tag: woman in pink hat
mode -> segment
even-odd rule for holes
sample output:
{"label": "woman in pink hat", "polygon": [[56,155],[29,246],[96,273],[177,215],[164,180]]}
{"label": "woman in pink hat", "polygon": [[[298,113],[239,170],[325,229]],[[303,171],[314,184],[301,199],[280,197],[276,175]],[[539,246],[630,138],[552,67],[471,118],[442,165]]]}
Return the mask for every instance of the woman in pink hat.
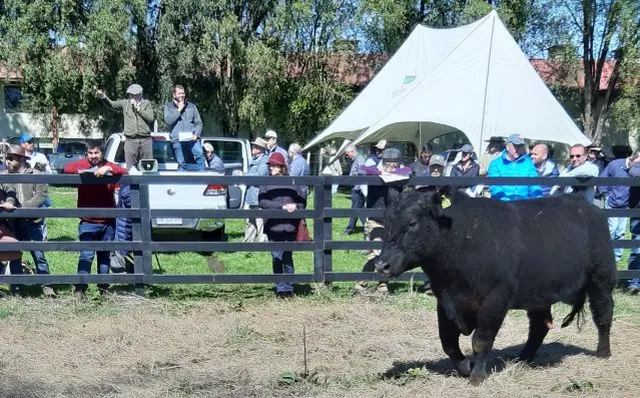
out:
{"label": "woman in pink hat", "polygon": [[[282,209],[290,213],[304,208],[304,201],[299,187],[294,185],[265,185],[259,189],[259,205],[261,209]],[[301,219],[277,219],[271,218],[265,220],[264,230],[270,242],[291,242],[296,241],[297,229]],[[273,272],[277,274],[285,273],[294,274],[293,256],[291,251],[276,250],[272,252],[272,258]],[[288,172],[286,160],[280,152],[274,152],[269,156],[268,165],[271,176],[287,176]],[[276,296],[280,298],[288,298],[293,296],[293,285],[288,282],[278,282],[275,286]]]}

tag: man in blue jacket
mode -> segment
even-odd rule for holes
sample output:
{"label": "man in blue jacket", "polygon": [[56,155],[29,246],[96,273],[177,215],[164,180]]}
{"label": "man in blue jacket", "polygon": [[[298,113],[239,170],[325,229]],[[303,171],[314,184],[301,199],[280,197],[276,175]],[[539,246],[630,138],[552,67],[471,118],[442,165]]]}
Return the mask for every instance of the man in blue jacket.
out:
{"label": "man in blue jacket", "polygon": [[[537,177],[538,174],[531,158],[527,155],[525,142],[523,137],[518,134],[513,134],[506,139],[505,148],[500,155],[489,164],[488,177]],[[542,196],[542,191],[540,185],[522,185],[518,186],[512,185],[492,185],[490,188],[491,197],[498,200],[507,201],[533,198]]]}
{"label": "man in blue jacket", "polygon": [[[185,170],[190,169],[201,170],[205,170],[205,161],[200,139],[202,132],[202,121],[196,105],[190,102],[186,101],[186,95],[184,87],[180,85],[176,85],[173,89],[173,99],[166,104],[164,108],[164,116],[165,122],[170,132],[170,138],[178,165],[178,170]],[[185,149],[192,153],[195,162],[195,166],[187,166],[184,153]]]}

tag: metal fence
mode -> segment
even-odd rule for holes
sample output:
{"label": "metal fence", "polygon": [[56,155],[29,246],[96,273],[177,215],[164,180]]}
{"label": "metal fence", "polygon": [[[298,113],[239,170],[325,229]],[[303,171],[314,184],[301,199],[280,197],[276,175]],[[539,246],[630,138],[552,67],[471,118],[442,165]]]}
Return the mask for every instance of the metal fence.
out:
{"label": "metal fence", "polygon": [[[1,251],[28,251],[32,250],[76,252],[82,250],[111,251],[117,249],[131,251],[135,257],[133,273],[101,275],[0,275],[0,283],[17,284],[75,284],[80,283],[133,284],[137,294],[144,295],[144,286],[156,284],[232,284],[271,283],[279,281],[298,283],[328,283],[340,281],[381,280],[383,276],[373,273],[351,272],[333,272],[332,253],[337,250],[362,250],[382,247],[380,242],[360,241],[338,241],[332,239],[332,219],[337,218],[381,216],[384,210],[366,209],[338,209],[332,207],[332,185],[383,185],[381,178],[364,176],[336,177],[311,176],[307,177],[202,176],[165,176],[150,173],[137,176],[110,176],[99,178],[89,175],[0,175],[0,183],[12,184],[34,182],[62,185],[127,183],[131,188],[132,209],[82,208],[43,208],[33,209],[19,208],[12,212],[2,212],[0,218],[70,218],[85,217],[110,218],[125,217],[131,219],[133,227],[133,241],[101,242],[60,241],[1,243]],[[192,184],[261,185],[267,184],[306,185],[313,187],[314,199],[307,209],[289,213],[283,210],[230,210],[189,210],[179,209],[159,210],[150,208],[149,184]],[[152,240],[151,219],[162,217],[205,218],[231,219],[236,218],[300,218],[313,219],[313,242],[269,242],[263,243],[221,242],[157,241]],[[274,250],[313,251],[313,273],[283,274],[155,274],[152,267],[153,252],[200,252],[269,251]],[[480,184],[491,185],[530,185],[535,184],[573,186],[613,185],[640,186],[640,179],[630,178],[522,178],[415,177],[401,183],[408,186],[425,185],[441,186],[445,185],[464,186]],[[640,209],[606,209],[606,214],[611,217],[640,217]],[[396,281],[427,280],[421,271],[402,274]],[[640,248],[640,240],[619,240],[612,243],[619,248]],[[618,276],[621,280],[640,277],[640,271],[619,271]]]}

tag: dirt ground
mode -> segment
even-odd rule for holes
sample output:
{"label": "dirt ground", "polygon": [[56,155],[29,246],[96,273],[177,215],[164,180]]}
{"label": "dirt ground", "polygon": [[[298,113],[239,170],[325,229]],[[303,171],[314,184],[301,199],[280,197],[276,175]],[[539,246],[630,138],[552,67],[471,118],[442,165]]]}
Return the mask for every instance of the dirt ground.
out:
{"label": "dirt ground", "polygon": [[[357,298],[352,299],[281,300],[253,303],[210,301],[182,304],[132,298],[116,298],[105,304],[85,303],[71,299],[48,302],[41,300],[4,300],[0,305],[0,329],[3,335],[0,362],[0,397],[257,397],[285,396],[350,397],[428,397],[432,396],[489,397],[576,396],[637,397],[640,390],[640,328],[635,320],[621,315],[614,323],[611,359],[605,360],[591,356],[596,343],[596,331],[589,319],[581,331],[574,326],[551,330],[533,368],[513,362],[527,335],[527,320],[523,313],[514,313],[508,317],[497,339],[490,378],[481,387],[471,387],[466,379],[450,375],[451,364],[442,352],[438,338],[435,313],[409,298]],[[304,367],[303,325],[306,332],[307,373]],[[463,351],[470,352],[470,338],[462,338]]]}

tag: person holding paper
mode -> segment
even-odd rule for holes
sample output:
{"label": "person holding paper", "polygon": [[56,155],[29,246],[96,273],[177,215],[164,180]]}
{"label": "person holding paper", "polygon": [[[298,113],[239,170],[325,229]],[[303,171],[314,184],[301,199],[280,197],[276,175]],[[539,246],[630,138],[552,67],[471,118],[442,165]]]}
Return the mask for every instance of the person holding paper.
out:
{"label": "person holding paper", "polygon": [[104,90],[96,90],[96,97],[105,101],[114,109],[123,111],[124,123],[123,132],[126,138],[124,145],[124,151],[126,167],[128,170],[133,166],[137,166],[140,160],[145,159],[153,159],[152,142],[150,131],[150,126],[155,120],[153,109],[150,101],[142,98],[143,88],[138,84],[132,84],[127,88],[126,92],[128,99],[114,100],[109,99]]}
{"label": "person holding paper", "polygon": [[[178,170],[205,170],[205,160],[200,139],[202,131],[202,121],[196,105],[186,100],[186,93],[184,87],[180,85],[175,85],[173,89],[173,99],[166,104],[164,108],[164,116],[165,122],[170,132],[170,137],[178,166]],[[185,160],[185,151],[189,151],[193,156],[195,164],[188,164]]]}

